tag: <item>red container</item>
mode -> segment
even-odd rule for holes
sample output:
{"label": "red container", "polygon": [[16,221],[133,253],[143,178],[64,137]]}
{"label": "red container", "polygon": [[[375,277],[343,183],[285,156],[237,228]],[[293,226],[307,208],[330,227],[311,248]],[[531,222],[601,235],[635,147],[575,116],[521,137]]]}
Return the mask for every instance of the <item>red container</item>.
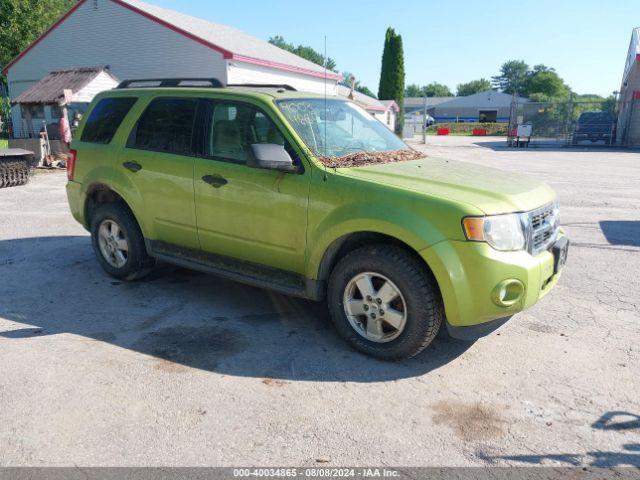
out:
{"label": "red container", "polygon": [[475,136],[485,136],[488,134],[488,130],[485,128],[473,128],[472,131],[472,135]]}
{"label": "red container", "polygon": [[450,133],[450,128],[440,127],[437,130],[437,135],[440,136],[449,135]]}

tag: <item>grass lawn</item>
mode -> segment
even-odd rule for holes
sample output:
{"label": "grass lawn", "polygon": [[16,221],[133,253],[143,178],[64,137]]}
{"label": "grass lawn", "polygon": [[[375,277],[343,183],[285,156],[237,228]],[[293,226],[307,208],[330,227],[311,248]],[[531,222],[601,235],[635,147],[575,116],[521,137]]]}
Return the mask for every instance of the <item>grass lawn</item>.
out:
{"label": "grass lawn", "polygon": [[4,148],[8,148],[8,141],[9,140],[0,138],[0,149]]}

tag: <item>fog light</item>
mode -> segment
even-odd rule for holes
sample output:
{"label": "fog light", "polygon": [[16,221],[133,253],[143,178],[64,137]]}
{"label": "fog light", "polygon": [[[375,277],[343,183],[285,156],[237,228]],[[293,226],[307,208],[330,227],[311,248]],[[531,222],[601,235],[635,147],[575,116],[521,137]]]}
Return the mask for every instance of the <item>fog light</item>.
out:
{"label": "fog light", "polygon": [[522,299],[525,290],[523,284],[519,280],[513,279],[508,279],[499,283],[493,290],[491,296],[494,303],[501,307],[509,307],[515,304]]}

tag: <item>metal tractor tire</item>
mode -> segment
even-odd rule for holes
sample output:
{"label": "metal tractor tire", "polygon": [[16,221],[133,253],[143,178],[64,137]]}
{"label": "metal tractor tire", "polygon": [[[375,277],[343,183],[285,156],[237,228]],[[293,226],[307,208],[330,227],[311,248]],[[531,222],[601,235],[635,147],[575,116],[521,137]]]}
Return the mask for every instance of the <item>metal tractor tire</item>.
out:
{"label": "metal tractor tire", "polygon": [[0,188],[25,185],[29,181],[30,173],[30,166],[26,160],[13,160],[9,161],[0,161]]}

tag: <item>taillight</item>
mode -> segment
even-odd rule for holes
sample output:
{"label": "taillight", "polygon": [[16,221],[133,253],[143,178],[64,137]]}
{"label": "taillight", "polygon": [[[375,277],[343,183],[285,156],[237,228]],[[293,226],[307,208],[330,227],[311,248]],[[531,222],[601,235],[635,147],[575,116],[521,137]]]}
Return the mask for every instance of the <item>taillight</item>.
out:
{"label": "taillight", "polygon": [[68,156],[66,164],[67,172],[67,176],[70,181],[74,180],[74,176],[77,158],[77,151],[75,150],[69,150]]}

